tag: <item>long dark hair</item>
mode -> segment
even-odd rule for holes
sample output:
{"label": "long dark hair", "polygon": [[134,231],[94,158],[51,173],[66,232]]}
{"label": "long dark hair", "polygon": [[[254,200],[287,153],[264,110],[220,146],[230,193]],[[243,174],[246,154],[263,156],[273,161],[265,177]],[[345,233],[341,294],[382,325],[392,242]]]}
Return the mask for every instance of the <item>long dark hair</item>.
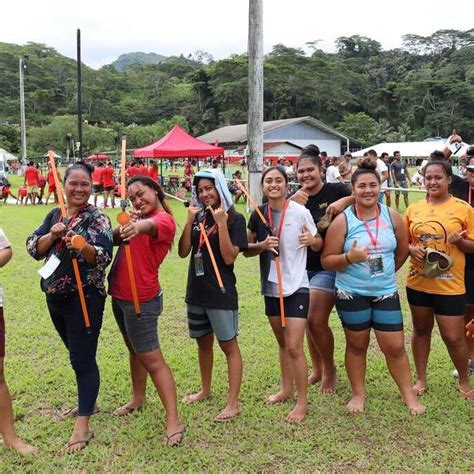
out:
{"label": "long dark hair", "polygon": [[150,177],[142,175],[134,175],[127,183],[128,187],[135,183],[139,182],[145,186],[151,188],[156,194],[162,206],[166,212],[172,216],[172,212],[166,201],[165,202],[166,197],[161,185]]}

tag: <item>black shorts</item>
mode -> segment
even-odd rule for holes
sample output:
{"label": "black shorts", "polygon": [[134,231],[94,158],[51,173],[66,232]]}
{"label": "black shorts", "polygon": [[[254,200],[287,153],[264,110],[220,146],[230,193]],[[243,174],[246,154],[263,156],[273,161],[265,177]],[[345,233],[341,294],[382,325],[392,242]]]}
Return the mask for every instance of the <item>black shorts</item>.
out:
{"label": "black shorts", "polygon": [[93,187],[93,192],[94,194],[98,194],[102,192],[103,192],[103,185],[101,184],[94,184]]}
{"label": "black shorts", "polygon": [[115,189],[115,185],[111,186],[106,186],[104,187],[104,191],[114,191]]}
{"label": "black shorts", "polygon": [[470,269],[466,268],[465,271],[465,278],[466,296],[466,300],[465,304],[468,305],[474,305],[474,269]]}
{"label": "black shorts", "polygon": [[[290,318],[301,318],[306,319],[307,317],[309,306],[309,289],[304,288],[284,298],[285,317]],[[281,316],[280,311],[280,302],[278,297],[274,297],[264,296],[265,304],[265,313],[267,317]]]}
{"label": "black shorts", "polygon": [[408,303],[413,306],[426,307],[433,309],[434,314],[444,316],[464,316],[466,299],[465,294],[459,295],[446,295],[432,294],[420,291],[407,287],[406,290]]}

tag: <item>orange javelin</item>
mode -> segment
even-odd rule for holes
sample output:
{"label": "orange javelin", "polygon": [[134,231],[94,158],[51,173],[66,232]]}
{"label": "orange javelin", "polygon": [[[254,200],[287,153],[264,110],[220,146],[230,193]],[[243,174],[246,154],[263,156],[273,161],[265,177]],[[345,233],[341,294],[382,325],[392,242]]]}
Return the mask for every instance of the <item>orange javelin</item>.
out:
{"label": "orange javelin", "polygon": [[[281,325],[284,333],[286,328],[286,320],[284,304],[284,300],[282,282],[281,262],[280,261],[279,255],[275,255],[274,258],[277,274],[279,298],[280,311]],[[250,194],[247,190],[237,178],[235,181],[240,190],[246,195],[248,201],[257,213],[264,225],[265,225],[272,235],[274,234],[266,219],[261,211]]]}
{"label": "orange javelin", "polygon": [[[90,321],[88,312],[79,269],[77,259],[75,256],[72,256],[72,264],[78,290],[83,316],[84,322],[86,329],[89,334],[91,333],[90,325]],[[60,185],[60,181],[57,172],[56,165],[54,159],[54,155],[53,151],[49,150],[48,152],[48,156],[52,171],[57,191],[58,199],[63,219],[68,219],[66,208],[63,197],[62,191]]]}
{"label": "orange javelin", "polygon": [[216,262],[215,257],[210,244],[206,231],[202,222],[200,222],[199,225],[202,234],[211,259],[212,264],[216,275],[221,292],[224,293],[226,292],[225,288],[223,284],[219,269]]}
{"label": "orange javelin", "polygon": [[[117,220],[120,225],[124,225],[130,222],[130,215],[125,210],[127,205],[126,194],[126,181],[125,177],[126,159],[126,138],[122,138],[121,161],[121,181],[120,185],[121,195],[121,205],[122,211],[117,216]],[[129,241],[124,241],[124,247],[130,284],[136,317],[140,317],[141,313],[141,309],[138,295],[133,267],[133,263]]]}

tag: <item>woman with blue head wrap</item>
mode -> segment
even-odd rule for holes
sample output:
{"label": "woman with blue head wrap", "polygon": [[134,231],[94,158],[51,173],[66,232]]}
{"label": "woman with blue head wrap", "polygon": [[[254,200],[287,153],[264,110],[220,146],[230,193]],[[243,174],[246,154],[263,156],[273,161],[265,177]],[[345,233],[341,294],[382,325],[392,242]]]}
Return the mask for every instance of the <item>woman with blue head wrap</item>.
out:
{"label": "woman with blue head wrap", "polygon": [[[186,223],[179,242],[179,256],[184,258],[191,254],[189,266],[186,296],[189,334],[197,340],[201,381],[201,389],[197,392],[186,396],[184,402],[193,403],[210,397],[213,362],[213,343],[216,338],[227,359],[229,382],[229,390],[226,406],[216,417],[216,421],[226,421],[241,413],[238,398],[242,376],[242,359],[237,341],[238,327],[238,302],[233,264],[240,251],[247,248],[245,221],[242,215],[235,211],[230,193],[222,172],[216,169],[198,171],[194,177],[193,200],[189,208]],[[222,285],[212,263],[213,256]],[[206,236],[209,243],[209,248],[206,243]]]}

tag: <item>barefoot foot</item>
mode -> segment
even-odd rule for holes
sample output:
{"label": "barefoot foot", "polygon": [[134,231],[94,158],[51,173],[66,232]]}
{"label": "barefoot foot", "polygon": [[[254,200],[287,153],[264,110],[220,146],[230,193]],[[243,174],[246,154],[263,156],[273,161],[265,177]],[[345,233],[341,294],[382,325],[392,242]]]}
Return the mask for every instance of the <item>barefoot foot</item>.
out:
{"label": "barefoot foot", "polygon": [[351,413],[363,413],[364,411],[365,397],[364,395],[354,395],[351,400],[350,400],[346,406]]}
{"label": "barefoot foot", "polygon": [[425,406],[420,404],[415,396],[411,395],[411,396],[406,398],[403,402],[407,407],[409,411],[412,416],[418,416],[424,414],[426,410]]}
{"label": "barefoot foot", "polygon": [[308,385],[312,385],[317,383],[322,380],[321,379],[322,377],[320,372],[312,372],[308,377]]}
{"label": "barefoot foot", "polygon": [[4,445],[6,449],[11,449],[22,455],[33,455],[38,453],[38,448],[34,446],[28,444],[22,441],[20,438],[17,437],[11,441],[4,441]]}
{"label": "barefoot foot", "polygon": [[228,405],[215,417],[215,421],[229,421],[237,416],[241,413],[241,407],[239,403],[235,404],[237,405]]}
{"label": "barefoot foot", "polygon": [[292,423],[301,423],[304,421],[308,408],[308,407],[307,403],[297,403],[294,408],[290,412],[285,419],[287,422]]}
{"label": "barefoot foot", "polygon": [[143,403],[139,404],[132,401],[131,401],[113,411],[112,416],[118,417],[125,416],[132,413],[136,410],[140,410],[143,406]]}
{"label": "barefoot foot", "polygon": [[202,390],[198,392],[193,394],[189,394],[187,395],[183,398],[183,402],[190,404],[210,398],[211,394]]}
{"label": "barefoot foot", "polygon": [[287,400],[293,399],[294,395],[290,392],[286,392],[282,390],[272,395],[271,395],[266,398],[266,402],[269,404],[275,404],[280,403]]}
{"label": "barefoot foot", "polygon": [[320,393],[324,394],[328,394],[335,393],[336,389],[337,378],[336,375],[336,369],[334,366],[332,370],[331,369],[328,373],[324,372],[322,377],[320,389]]}

